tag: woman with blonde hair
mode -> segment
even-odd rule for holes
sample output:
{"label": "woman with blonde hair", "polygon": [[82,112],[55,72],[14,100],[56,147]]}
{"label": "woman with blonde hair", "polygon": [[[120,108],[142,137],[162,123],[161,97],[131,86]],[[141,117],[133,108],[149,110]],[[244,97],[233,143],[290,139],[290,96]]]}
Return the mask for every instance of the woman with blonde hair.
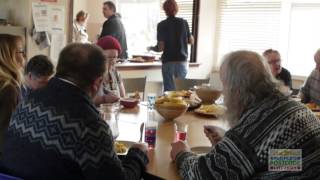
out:
{"label": "woman with blonde hair", "polygon": [[0,152],[2,152],[3,137],[6,130],[9,124],[10,119],[11,115],[15,108],[18,102],[22,75],[22,70],[25,62],[24,55],[24,42],[22,38],[23,37],[6,34],[0,34]]}

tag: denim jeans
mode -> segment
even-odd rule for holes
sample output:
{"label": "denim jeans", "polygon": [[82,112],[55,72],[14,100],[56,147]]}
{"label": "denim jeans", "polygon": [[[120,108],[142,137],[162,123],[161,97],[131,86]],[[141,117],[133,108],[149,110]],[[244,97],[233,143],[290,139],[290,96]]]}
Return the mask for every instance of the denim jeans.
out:
{"label": "denim jeans", "polygon": [[162,64],[162,74],[164,87],[164,91],[170,91],[175,90],[175,84],[174,79],[176,78],[183,79],[186,77],[188,68],[188,63],[184,61],[183,62],[179,62],[176,61],[172,62],[167,62]]}

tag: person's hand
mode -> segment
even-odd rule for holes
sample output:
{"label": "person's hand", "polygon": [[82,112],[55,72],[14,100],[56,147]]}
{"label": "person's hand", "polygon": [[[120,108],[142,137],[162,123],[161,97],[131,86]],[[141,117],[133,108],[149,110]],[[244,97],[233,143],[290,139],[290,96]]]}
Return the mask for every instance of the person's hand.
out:
{"label": "person's hand", "polygon": [[207,137],[210,141],[212,145],[214,145],[220,141],[223,137],[226,131],[223,129],[219,127],[215,126],[204,126],[204,132]]}
{"label": "person's hand", "polygon": [[117,102],[120,98],[114,94],[110,92],[110,93],[103,95],[103,103],[112,103]]}
{"label": "person's hand", "polygon": [[190,151],[190,149],[186,143],[182,141],[178,141],[176,142],[171,144],[172,148],[170,154],[172,160],[174,161],[176,158],[177,154],[183,151]]}
{"label": "person's hand", "polygon": [[147,153],[148,150],[147,143],[136,143],[132,145],[131,148],[137,148],[144,152],[145,153]]}

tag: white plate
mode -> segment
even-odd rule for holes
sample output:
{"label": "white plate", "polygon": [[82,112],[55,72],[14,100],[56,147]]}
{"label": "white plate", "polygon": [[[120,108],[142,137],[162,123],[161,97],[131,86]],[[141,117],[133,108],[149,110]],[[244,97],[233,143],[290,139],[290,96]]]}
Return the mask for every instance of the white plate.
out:
{"label": "white plate", "polygon": [[212,150],[212,147],[206,146],[199,146],[195,147],[192,147],[190,150],[195,153],[200,155],[201,154],[206,154]]}

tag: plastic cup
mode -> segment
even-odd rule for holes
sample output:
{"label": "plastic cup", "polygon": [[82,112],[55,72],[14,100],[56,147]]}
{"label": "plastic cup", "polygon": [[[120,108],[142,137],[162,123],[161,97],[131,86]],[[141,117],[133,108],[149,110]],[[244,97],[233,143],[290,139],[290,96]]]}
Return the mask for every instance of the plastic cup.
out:
{"label": "plastic cup", "polygon": [[182,123],[177,123],[176,121],[175,126],[175,130],[176,128],[175,135],[175,140],[177,141],[181,140],[179,141],[186,141],[187,138],[188,124]]}

